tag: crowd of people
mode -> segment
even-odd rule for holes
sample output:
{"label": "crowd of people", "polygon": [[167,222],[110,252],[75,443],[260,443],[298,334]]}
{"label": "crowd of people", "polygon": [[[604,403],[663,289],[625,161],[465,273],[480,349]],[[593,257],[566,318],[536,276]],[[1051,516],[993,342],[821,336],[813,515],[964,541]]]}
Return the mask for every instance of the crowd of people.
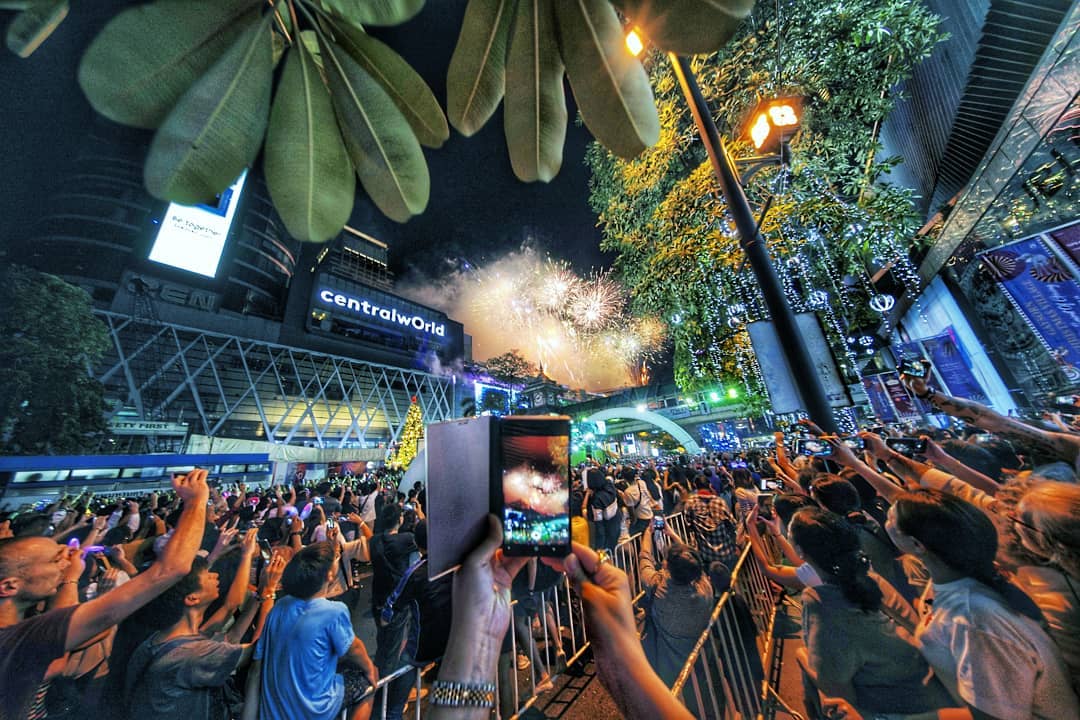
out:
{"label": "crowd of people", "polygon": [[[376,708],[400,719],[415,683],[414,668],[438,663],[425,708],[432,718],[479,718],[514,710],[506,679],[516,670],[531,666],[534,692],[550,690],[554,675],[567,670],[564,630],[543,598],[567,576],[588,634],[598,678],[625,717],[690,717],[671,690],[747,547],[774,587],[800,605],[803,648],[799,655],[810,716],[860,718],[1080,718],[1080,434],[1070,425],[1039,426],[933,390],[918,378],[906,378],[914,393],[959,422],[949,430],[925,431],[919,452],[887,441],[897,428],[835,437],[806,422],[801,429],[827,449],[809,456],[788,449],[795,432],[778,433],[774,449],[622,463],[586,463],[572,470],[572,551],[564,558],[522,559],[501,554],[502,528],[493,516],[487,536],[452,577],[429,579],[425,563],[428,523],[425,488],[419,484],[402,493],[392,473],[260,489],[212,487],[202,469],[175,478],[170,492],[103,502],[88,495],[58,498],[48,507],[0,516],[0,719],[21,720],[85,715],[228,720],[366,718]],[[620,546],[638,549],[636,576],[645,593],[636,604],[626,573],[611,561]],[[375,647],[369,650],[356,632],[366,622],[374,625]],[[370,593],[361,592],[358,570],[371,575]],[[758,688],[763,672],[759,664],[749,670]],[[664,519],[682,515],[679,531]]]}

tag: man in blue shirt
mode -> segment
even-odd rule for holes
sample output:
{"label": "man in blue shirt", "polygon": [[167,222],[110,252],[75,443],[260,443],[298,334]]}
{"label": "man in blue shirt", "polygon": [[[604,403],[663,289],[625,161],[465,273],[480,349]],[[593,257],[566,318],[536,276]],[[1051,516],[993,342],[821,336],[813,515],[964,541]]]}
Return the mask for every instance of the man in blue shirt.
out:
{"label": "man in blue shirt", "polygon": [[340,550],[329,542],[310,544],[296,554],[285,569],[281,583],[284,594],[268,617],[263,633],[256,646],[252,668],[249,674],[244,720],[335,720],[343,708],[350,708],[350,720],[367,720],[372,710],[372,696],[362,697],[377,681],[377,671],[362,642],[355,637],[348,606],[326,599],[328,589],[339,573]]}

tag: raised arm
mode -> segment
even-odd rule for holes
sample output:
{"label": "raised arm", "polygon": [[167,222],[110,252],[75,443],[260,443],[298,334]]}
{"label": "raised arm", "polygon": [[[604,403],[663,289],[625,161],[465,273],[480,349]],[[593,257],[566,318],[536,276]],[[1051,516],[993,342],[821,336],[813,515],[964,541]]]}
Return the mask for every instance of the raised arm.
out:
{"label": "raised arm", "polygon": [[79,646],[88,639],[123,620],[190,572],[192,563],[201,543],[204,529],[208,489],[206,483],[206,470],[196,469],[187,475],[173,478],[173,486],[184,502],[184,508],[172,538],[165,547],[160,560],[125,584],[78,607],[71,618],[65,647],[69,650]]}
{"label": "raised arm", "polygon": [[[879,495],[891,504],[905,489],[898,486],[865,462],[858,458],[847,445],[833,438],[824,438],[832,447],[831,459],[839,464],[850,468],[870,484]],[[879,457],[879,453],[883,455],[890,456],[895,453],[885,445],[878,435],[863,432],[858,435],[864,440],[867,450],[872,456]],[[916,478],[915,484],[919,483]]]}
{"label": "raised arm", "polygon": [[920,438],[925,441],[927,445],[926,457],[937,466],[985,493],[993,495],[1000,489],[1000,485],[997,481],[970,467],[951,455],[929,437],[924,435]]}
{"label": "raised arm", "polygon": [[943,412],[1017,443],[1023,447],[1064,461],[1074,466],[1080,451],[1080,435],[1037,428],[1014,418],[1001,414],[986,406],[971,400],[953,397],[934,390],[927,385],[925,379],[902,375],[901,377],[916,396]]}

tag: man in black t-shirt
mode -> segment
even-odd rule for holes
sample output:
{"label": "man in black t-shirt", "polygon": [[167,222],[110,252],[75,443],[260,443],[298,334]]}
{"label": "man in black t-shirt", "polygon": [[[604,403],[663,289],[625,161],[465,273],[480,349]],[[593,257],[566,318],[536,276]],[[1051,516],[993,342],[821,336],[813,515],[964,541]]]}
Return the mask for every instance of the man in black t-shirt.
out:
{"label": "man in black t-shirt", "polygon": [[[370,539],[369,547],[373,573],[372,607],[377,629],[375,662],[381,678],[387,676],[411,660],[405,648],[411,625],[407,597],[399,596],[394,603],[394,614],[387,622],[381,618],[384,605],[418,555],[418,550],[412,533],[400,533],[401,509],[397,503],[388,502],[379,510],[378,525],[384,530]],[[387,720],[400,720],[414,678],[407,673],[390,683],[387,693]],[[379,707],[382,699],[376,698],[375,706]]]}

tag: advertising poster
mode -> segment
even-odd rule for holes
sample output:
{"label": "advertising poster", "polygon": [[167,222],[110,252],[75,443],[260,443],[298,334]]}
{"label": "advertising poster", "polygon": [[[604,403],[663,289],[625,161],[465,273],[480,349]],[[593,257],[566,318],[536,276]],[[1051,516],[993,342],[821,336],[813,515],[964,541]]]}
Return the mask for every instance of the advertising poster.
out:
{"label": "advertising poster", "polygon": [[981,257],[985,267],[990,271],[1031,327],[1041,338],[1053,356],[1065,369],[1066,375],[1072,376],[1080,364],[1080,285],[1070,270],[1063,265],[1037,236],[984,253]]}
{"label": "advertising poster", "polygon": [[878,376],[867,376],[862,378],[862,384],[873,410],[879,421],[886,423],[894,422],[898,419],[887,394],[884,388],[878,380]]}
{"label": "advertising poster", "polygon": [[919,412],[915,405],[914,400],[900,379],[898,373],[892,372],[875,376],[880,380],[894,408],[901,419],[919,417]]}
{"label": "advertising poster", "polygon": [[968,399],[984,404],[989,404],[989,399],[973,374],[969,364],[949,328],[944,334],[921,341],[935,372],[949,395]]}
{"label": "advertising poster", "polygon": [[1068,257],[1076,264],[1080,266],[1080,222],[1050,233],[1051,236]]}

